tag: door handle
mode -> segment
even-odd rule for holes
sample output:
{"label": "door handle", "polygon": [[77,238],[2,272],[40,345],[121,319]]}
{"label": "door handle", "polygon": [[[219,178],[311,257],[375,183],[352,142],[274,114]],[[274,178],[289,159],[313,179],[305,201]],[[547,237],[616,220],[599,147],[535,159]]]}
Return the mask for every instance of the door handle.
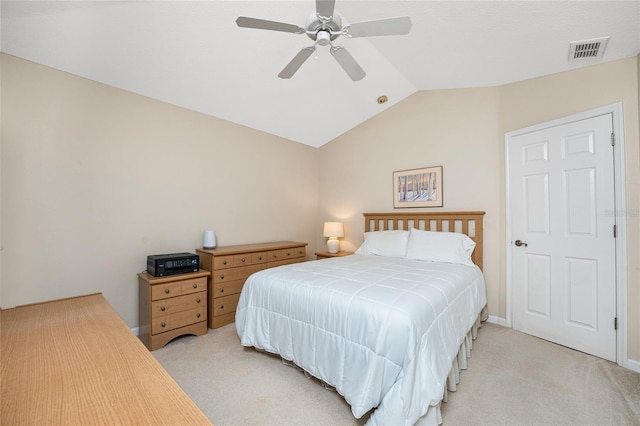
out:
{"label": "door handle", "polygon": [[527,247],[528,245],[527,243],[523,242],[520,240],[516,240],[515,243],[516,246],[521,247],[519,246],[523,246]]}

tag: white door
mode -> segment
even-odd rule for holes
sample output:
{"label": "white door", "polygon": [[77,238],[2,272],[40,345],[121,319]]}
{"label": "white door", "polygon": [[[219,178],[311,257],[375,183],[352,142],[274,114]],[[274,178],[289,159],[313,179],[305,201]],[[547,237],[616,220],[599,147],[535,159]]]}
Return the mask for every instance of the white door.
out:
{"label": "white door", "polygon": [[511,137],[508,143],[508,164],[511,252],[512,319],[514,329],[615,362],[616,358],[616,334],[614,322],[616,313],[614,162],[612,140],[612,113]]}

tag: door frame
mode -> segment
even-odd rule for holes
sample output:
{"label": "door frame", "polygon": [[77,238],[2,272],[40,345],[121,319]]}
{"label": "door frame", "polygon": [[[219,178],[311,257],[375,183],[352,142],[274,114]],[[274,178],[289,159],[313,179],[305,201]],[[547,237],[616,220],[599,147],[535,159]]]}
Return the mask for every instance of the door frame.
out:
{"label": "door frame", "polygon": [[615,136],[614,155],[614,184],[616,236],[615,243],[616,301],[617,328],[616,333],[616,361],[618,365],[634,370],[627,357],[627,265],[626,242],[627,238],[626,215],[626,195],[625,146],[623,114],[623,102],[612,104],[510,132],[505,134],[505,181],[506,239],[505,243],[506,261],[506,327],[512,327],[512,306],[511,229],[511,217],[509,189],[509,149],[512,139],[517,136],[607,114],[612,114],[613,124],[613,131]]}

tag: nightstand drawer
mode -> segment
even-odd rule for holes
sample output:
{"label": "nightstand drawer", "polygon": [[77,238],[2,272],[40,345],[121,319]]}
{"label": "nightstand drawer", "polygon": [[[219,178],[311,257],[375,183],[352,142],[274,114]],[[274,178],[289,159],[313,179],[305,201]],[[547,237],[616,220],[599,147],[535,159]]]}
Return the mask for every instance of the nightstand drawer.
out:
{"label": "nightstand drawer", "polygon": [[235,311],[240,297],[240,293],[213,299],[213,316],[218,316],[229,313]]}
{"label": "nightstand drawer", "polygon": [[195,278],[197,279],[186,280],[181,282],[181,294],[188,294],[193,293],[200,292],[205,290],[207,285],[207,277]]}
{"label": "nightstand drawer", "polygon": [[207,312],[206,305],[205,305],[198,308],[155,318],[153,318],[151,326],[151,334],[153,335],[196,323],[196,322],[205,321],[207,317]]}
{"label": "nightstand drawer", "polygon": [[192,309],[196,309],[202,306],[206,306],[206,299],[207,297],[206,292],[201,292],[165,299],[163,299],[152,302],[151,314],[155,318],[159,318],[171,314]]}
{"label": "nightstand drawer", "polygon": [[181,282],[171,282],[173,283],[161,284],[156,285],[151,288],[151,297],[152,301],[169,298],[177,296],[181,294]]}
{"label": "nightstand drawer", "polygon": [[221,271],[215,271],[213,277],[213,283],[219,283],[240,280],[244,280],[252,274],[258,271],[266,268],[266,264],[257,264],[259,265],[254,265],[229,269],[219,270]]}
{"label": "nightstand drawer", "polygon": [[164,299],[191,293],[199,292],[205,290],[207,281],[206,277],[199,277],[201,278],[196,278],[172,282],[171,283],[154,285],[151,290],[152,301]]}
{"label": "nightstand drawer", "polygon": [[226,282],[214,283],[213,288],[213,293],[212,298],[218,298],[242,292],[241,291],[243,286],[246,279],[239,280]]}

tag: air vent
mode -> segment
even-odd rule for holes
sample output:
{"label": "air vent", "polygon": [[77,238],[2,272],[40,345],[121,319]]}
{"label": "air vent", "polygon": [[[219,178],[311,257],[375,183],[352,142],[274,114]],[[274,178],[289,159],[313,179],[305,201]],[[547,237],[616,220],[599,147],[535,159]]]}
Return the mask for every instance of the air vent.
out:
{"label": "air vent", "polygon": [[584,59],[602,58],[606,47],[610,37],[604,37],[600,38],[570,42],[569,61],[574,61]]}

